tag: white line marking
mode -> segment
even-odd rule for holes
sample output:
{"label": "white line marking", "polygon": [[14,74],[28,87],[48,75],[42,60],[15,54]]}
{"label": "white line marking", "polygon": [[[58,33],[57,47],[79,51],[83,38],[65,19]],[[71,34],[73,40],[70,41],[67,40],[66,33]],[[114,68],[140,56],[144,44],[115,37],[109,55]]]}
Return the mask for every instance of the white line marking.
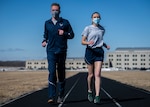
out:
{"label": "white line marking", "polygon": [[58,107],[62,107],[62,106],[71,92],[74,88],[78,82],[80,78],[78,78],[78,79],[71,88],[66,95],[63,100],[63,102],[58,105]]}
{"label": "white line marking", "polygon": [[104,91],[105,94],[111,99],[112,99],[112,100],[118,107],[122,107],[115,99],[111,97],[111,95],[102,88],[101,87],[102,91]]}

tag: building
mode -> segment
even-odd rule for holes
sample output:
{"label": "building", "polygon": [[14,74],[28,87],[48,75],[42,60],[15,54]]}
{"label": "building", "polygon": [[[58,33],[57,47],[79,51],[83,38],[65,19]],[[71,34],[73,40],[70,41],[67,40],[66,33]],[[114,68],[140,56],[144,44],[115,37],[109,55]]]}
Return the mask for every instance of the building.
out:
{"label": "building", "polygon": [[48,64],[47,60],[27,60],[25,66],[26,69],[47,69],[48,68]]}
{"label": "building", "polygon": [[106,59],[109,63],[110,61],[110,66],[115,67],[113,68],[128,69],[150,69],[150,48],[118,48],[113,52],[108,52],[106,56]]}
{"label": "building", "polygon": [[[77,70],[83,71],[81,70],[87,70],[87,66],[84,60],[84,58],[67,58],[66,61],[66,70],[74,70],[72,71]],[[25,66],[26,64],[26,69],[35,69],[38,70],[36,69],[43,70],[48,68],[48,64],[47,60],[27,60]],[[110,67],[110,63],[108,62],[104,62],[102,67],[105,68],[109,68]]]}

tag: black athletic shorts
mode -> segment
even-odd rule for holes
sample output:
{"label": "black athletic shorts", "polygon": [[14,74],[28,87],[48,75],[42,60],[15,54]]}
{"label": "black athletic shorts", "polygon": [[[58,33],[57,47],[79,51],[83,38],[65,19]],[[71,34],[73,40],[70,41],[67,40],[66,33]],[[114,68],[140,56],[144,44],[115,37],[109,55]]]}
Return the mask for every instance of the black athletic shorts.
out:
{"label": "black athletic shorts", "polygon": [[102,47],[94,48],[94,49],[87,47],[85,53],[85,62],[90,65],[90,64],[94,64],[94,62],[98,61],[102,61],[103,63],[104,55],[104,51]]}

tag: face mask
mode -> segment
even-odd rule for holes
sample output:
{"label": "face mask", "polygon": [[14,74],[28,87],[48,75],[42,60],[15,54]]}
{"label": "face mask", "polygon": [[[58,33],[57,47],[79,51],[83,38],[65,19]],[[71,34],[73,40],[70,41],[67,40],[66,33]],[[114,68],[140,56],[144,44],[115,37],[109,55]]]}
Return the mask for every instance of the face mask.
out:
{"label": "face mask", "polygon": [[93,22],[96,24],[99,24],[100,20],[100,18],[93,18]]}
{"label": "face mask", "polygon": [[59,17],[59,11],[52,11],[52,17],[57,18]]}

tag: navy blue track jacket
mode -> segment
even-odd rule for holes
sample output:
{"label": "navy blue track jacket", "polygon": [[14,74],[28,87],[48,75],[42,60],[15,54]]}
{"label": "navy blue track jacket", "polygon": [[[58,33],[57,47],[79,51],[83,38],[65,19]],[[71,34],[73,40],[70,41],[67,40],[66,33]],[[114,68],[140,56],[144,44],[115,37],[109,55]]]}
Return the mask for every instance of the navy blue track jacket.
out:
{"label": "navy blue track jacket", "polygon": [[[58,53],[66,52],[67,50],[67,39],[72,39],[74,37],[74,33],[70,24],[68,20],[61,18],[60,17],[55,25],[54,25],[52,21],[52,19],[47,20],[45,23],[44,36],[44,40],[42,41],[46,41],[48,43],[47,48],[47,52],[51,52]],[[64,34],[63,35],[59,35],[58,31],[59,29],[64,30]]]}

